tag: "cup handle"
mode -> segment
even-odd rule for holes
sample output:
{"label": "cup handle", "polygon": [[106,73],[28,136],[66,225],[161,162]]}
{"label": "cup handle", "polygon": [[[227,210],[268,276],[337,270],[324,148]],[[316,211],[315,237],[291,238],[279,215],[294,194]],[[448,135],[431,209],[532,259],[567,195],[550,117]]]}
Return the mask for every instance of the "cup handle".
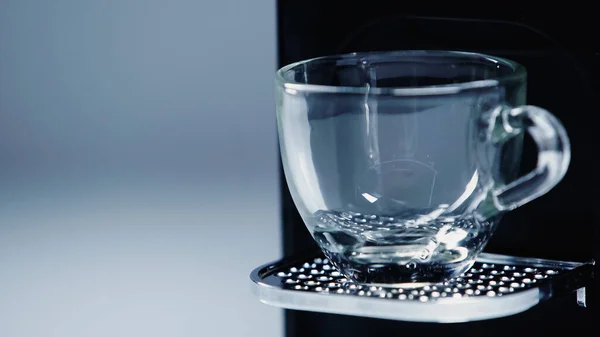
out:
{"label": "cup handle", "polygon": [[564,127],[556,117],[546,110],[535,106],[522,106],[515,108],[500,106],[491,111],[491,116],[486,116],[486,140],[497,146],[502,146],[502,144],[526,130],[531,136],[537,145],[538,151],[537,167],[529,173],[508,184],[492,188],[478,213],[486,219],[501,212],[513,210],[545,194],[558,184],[567,172],[571,155],[570,142]]}

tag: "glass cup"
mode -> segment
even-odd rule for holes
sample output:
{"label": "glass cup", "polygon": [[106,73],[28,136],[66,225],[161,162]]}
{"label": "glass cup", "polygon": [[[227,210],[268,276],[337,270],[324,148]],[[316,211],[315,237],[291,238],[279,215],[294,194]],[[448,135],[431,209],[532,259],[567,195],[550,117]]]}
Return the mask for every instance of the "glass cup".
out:
{"label": "glass cup", "polygon": [[[475,53],[444,51],[398,51],[347,54],[317,58],[288,65],[277,71],[277,118],[281,153],[287,183],[296,206],[312,236],[332,263],[349,278],[359,283],[391,285],[438,282],[458,276],[470,268],[488,241],[503,214],[546,193],[564,177],[570,161],[570,145],[565,129],[553,115],[541,108],[525,105],[526,71],[521,65],[509,60]],[[526,175],[518,177],[523,139],[526,131],[538,145],[537,167]]]}

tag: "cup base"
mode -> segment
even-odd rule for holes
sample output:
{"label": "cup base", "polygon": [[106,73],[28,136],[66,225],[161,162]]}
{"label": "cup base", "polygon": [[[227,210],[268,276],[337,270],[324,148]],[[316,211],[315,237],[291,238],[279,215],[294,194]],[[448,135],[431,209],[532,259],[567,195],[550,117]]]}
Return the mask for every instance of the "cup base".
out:
{"label": "cup base", "polygon": [[424,219],[416,215],[410,216],[405,213],[395,217],[360,213],[321,211],[307,223],[313,237],[321,249],[336,268],[354,282],[373,285],[377,284],[390,285],[421,283],[439,283],[462,274],[472,266],[477,255],[482,251],[492,232],[494,222],[486,221],[481,222],[471,216],[455,217],[445,217],[441,219]]}
{"label": "cup base", "polygon": [[407,263],[404,263],[399,261],[386,263],[381,261],[373,262],[364,262],[354,261],[343,255],[324,250],[325,254],[336,268],[349,279],[360,284],[366,284],[372,286],[397,287],[409,288],[442,283],[444,281],[459,276],[468,270],[474,263],[476,259],[465,259],[457,262],[421,263],[411,261]]}

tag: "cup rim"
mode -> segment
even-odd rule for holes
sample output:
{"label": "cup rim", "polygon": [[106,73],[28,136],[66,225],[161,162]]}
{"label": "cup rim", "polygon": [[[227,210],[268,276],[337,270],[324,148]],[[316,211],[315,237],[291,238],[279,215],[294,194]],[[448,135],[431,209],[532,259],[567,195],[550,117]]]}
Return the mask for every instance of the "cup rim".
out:
{"label": "cup rim", "polygon": [[[464,91],[495,87],[512,80],[524,80],[526,76],[526,70],[522,65],[512,60],[480,53],[474,52],[447,50],[399,50],[391,51],[358,52],[321,56],[292,63],[282,67],[276,72],[276,84],[286,89],[287,92],[294,94],[298,92],[327,93],[372,94],[377,95],[410,96],[445,95],[460,93]],[[363,86],[359,87],[349,86],[339,86],[303,83],[291,80],[285,78],[285,73],[295,67],[321,61],[340,59],[355,59],[374,56],[395,58],[399,60],[403,58],[419,56],[427,57],[432,56],[445,56],[462,57],[470,59],[482,59],[496,64],[500,64],[510,67],[513,71],[506,75],[494,78],[450,84],[418,86],[412,87],[373,87]]]}

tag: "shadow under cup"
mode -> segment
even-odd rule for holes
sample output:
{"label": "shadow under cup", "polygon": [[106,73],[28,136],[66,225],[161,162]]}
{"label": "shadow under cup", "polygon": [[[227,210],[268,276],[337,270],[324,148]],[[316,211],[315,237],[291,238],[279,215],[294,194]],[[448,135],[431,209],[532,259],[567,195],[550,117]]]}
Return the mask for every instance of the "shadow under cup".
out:
{"label": "shadow under cup", "polygon": [[309,231],[328,258],[348,277],[359,283],[394,284],[439,282],[459,275],[470,268],[490,237],[502,213],[544,193],[563,177],[540,177],[545,189],[521,188],[517,193],[506,187],[518,178],[523,132],[528,126],[511,113],[525,102],[525,70],[514,62],[477,54],[439,51],[406,51],[339,55],[304,61],[282,68],[278,73],[277,115],[283,164],[291,195]]}

